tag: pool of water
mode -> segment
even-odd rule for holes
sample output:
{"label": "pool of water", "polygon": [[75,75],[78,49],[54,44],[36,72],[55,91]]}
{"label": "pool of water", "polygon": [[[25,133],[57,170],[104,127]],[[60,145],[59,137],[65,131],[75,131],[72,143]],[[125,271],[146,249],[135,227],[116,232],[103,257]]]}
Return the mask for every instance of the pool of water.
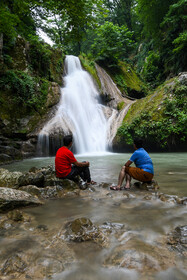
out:
{"label": "pool of water", "polygon": [[[51,270],[43,279],[47,280],[51,279],[56,280],[111,280],[115,279],[138,280],[163,280],[178,279],[183,280],[187,279],[187,272],[184,267],[186,263],[183,257],[168,250],[165,241],[166,235],[178,226],[186,225],[187,217],[186,206],[182,206],[174,203],[165,203],[159,200],[145,200],[141,194],[134,199],[131,191],[132,198],[127,199],[122,192],[116,192],[104,189],[97,186],[94,192],[87,193],[83,191],[83,195],[76,197],[69,197],[47,201],[43,206],[23,209],[25,213],[33,216],[34,220],[30,225],[27,233],[20,228],[12,238],[0,238],[1,255],[10,254],[17,252],[27,252],[35,258],[37,263],[35,267],[39,270],[38,263],[42,261],[45,265],[45,269]],[[77,262],[70,264],[68,269],[60,269],[59,266],[61,259],[60,242],[57,247],[58,247],[50,259],[50,265],[47,265],[49,259],[49,255],[53,253],[54,248],[49,246],[59,238],[63,238],[62,230],[67,222],[81,217],[85,217],[90,219],[96,226],[100,226],[104,223],[118,223],[124,225],[124,229],[120,231],[118,239],[114,234],[110,236],[110,245],[106,248],[102,248],[91,242],[76,243],[68,242],[68,248],[74,252]],[[160,187],[160,192],[177,195],[181,197],[187,196],[187,153],[157,153],[155,154],[150,154],[154,164],[155,174],[155,180],[157,180]],[[95,155],[77,155],[76,158],[80,161],[89,160],[92,179],[98,182],[117,183],[118,175],[122,165],[129,159],[130,154],[113,154],[109,153],[97,156]],[[49,165],[54,165],[54,157],[48,158],[39,158],[27,159],[23,161],[3,166],[11,171],[27,171],[32,167],[43,167]],[[47,233],[43,232],[41,236],[35,233],[35,229],[40,225],[46,225],[48,229]],[[37,279],[36,274],[32,277],[32,272],[27,272],[29,279]],[[51,248],[50,251],[46,253],[47,248]]]}
{"label": "pool of water", "polygon": [[[187,196],[187,153],[154,153],[150,155],[154,164],[155,175],[154,179],[158,182],[161,191],[165,193],[170,194],[182,196]],[[77,160],[81,161],[86,160],[90,161],[90,167],[91,173],[93,180],[98,182],[117,183],[118,174],[123,164],[130,158],[131,154],[126,153],[120,154],[110,153],[101,155],[76,155]],[[22,161],[7,165],[1,167],[6,168],[11,171],[20,171],[24,172],[29,170],[32,166],[39,167],[43,167],[49,165],[54,165],[55,157],[48,157],[44,158],[37,158],[27,159]]]}

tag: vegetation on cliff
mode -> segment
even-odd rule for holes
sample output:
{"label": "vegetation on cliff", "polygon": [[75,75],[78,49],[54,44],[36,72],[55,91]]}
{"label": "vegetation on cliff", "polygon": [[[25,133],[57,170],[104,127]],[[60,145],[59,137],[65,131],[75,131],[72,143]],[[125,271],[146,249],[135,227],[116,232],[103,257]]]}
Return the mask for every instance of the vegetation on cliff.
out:
{"label": "vegetation on cliff", "polygon": [[[138,101],[133,105],[124,121],[123,125],[118,132],[118,137],[125,137],[128,144],[134,135],[141,135],[150,140],[156,139],[160,146],[171,146],[172,142],[182,143],[184,135],[185,106],[185,87],[177,86],[166,94],[167,85],[158,89],[152,95],[148,95],[151,91],[169,79],[186,70],[186,47],[187,43],[186,28],[186,0],[159,0],[155,1],[139,0],[75,0],[70,1],[20,0],[1,0],[0,5],[0,102],[1,107],[0,118],[1,131],[9,136],[13,132],[26,134],[33,130],[50,106],[54,105],[57,99],[53,103],[48,95],[53,94],[54,83],[61,84],[64,54],[79,55],[84,68],[90,72],[100,86],[95,67],[95,62],[102,66],[113,79],[122,92],[130,97],[139,98],[147,96],[145,99]],[[40,28],[53,40],[54,46],[50,47],[39,38],[38,33]],[[161,105],[150,107],[146,100],[155,100],[156,105],[160,97]],[[145,108],[141,110],[135,110],[136,105],[141,107],[146,102]],[[119,111],[124,105],[119,104]],[[160,94],[164,88],[164,95]]]}
{"label": "vegetation on cliff", "polygon": [[187,138],[187,94],[186,96],[187,88],[187,79],[184,79],[184,83],[179,80],[180,77],[168,81],[154,91],[154,93],[140,100],[137,100],[131,107],[123,121],[123,123],[118,130],[116,138],[117,143],[133,144],[133,137],[142,137],[150,146],[152,145],[151,149],[154,150],[161,148],[168,150],[183,150],[185,142]]}

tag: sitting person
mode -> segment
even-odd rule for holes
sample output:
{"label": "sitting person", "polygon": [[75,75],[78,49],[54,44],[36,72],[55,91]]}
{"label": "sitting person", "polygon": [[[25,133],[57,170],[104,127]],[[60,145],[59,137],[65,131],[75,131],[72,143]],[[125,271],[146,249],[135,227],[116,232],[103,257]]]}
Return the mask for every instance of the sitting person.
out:
{"label": "sitting person", "polygon": [[[125,164],[122,168],[119,174],[118,182],[117,186],[111,186],[110,189],[115,190],[120,190],[124,189],[126,190],[130,189],[130,186],[131,178],[133,178],[139,181],[144,182],[148,182],[152,181],[154,174],[153,164],[151,159],[147,152],[144,150],[141,139],[135,139],[134,141],[134,145],[135,151],[132,155],[131,157]],[[124,188],[121,187],[123,182],[124,178],[126,179],[126,184]],[[130,167],[130,165],[134,162],[136,166],[137,167]]]}
{"label": "sitting person", "polygon": [[64,146],[60,148],[59,148],[56,154],[55,161],[55,165],[56,177],[65,179],[69,179],[74,181],[76,176],[79,175],[82,179],[82,180],[88,184],[93,184],[97,183],[91,180],[91,179],[89,167],[89,163],[88,161],[82,162],[78,162],[71,151],[70,150],[73,140],[72,135],[68,135],[63,138]]}

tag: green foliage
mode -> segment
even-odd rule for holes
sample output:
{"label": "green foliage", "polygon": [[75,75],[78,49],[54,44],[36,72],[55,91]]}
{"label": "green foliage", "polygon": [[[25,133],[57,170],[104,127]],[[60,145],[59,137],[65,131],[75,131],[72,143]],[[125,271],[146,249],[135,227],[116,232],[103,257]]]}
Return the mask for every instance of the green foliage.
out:
{"label": "green foliage", "polygon": [[171,4],[173,4],[173,0],[138,0],[137,3],[138,4],[136,8],[139,17],[144,26],[144,30],[145,34],[152,38],[154,38],[158,39],[160,32],[160,25],[163,20],[164,17],[168,11]]}
{"label": "green foliage", "polygon": [[[43,6],[50,14],[50,26],[43,25],[42,27],[52,39],[58,47],[61,47],[69,52],[72,51],[78,55],[81,50],[81,42],[85,37],[86,33],[86,29],[93,28],[96,26],[97,17],[105,13],[105,11],[102,4],[102,0],[67,0],[63,1],[59,0],[50,0],[52,1],[43,2]],[[47,22],[49,22],[47,18],[49,16],[48,12],[45,16]]]}
{"label": "green foliage", "polygon": [[159,52],[151,51],[149,51],[147,56],[145,62],[142,74],[147,82],[151,83],[152,86],[154,86],[158,85],[161,79],[161,72],[162,66]]}
{"label": "green foliage", "polygon": [[109,65],[111,63],[117,64],[116,63],[119,59],[127,57],[128,51],[133,49],[134,45],[134,41],[132,39],[133,33],[129,31],[127,27],[126,26],[122,26],[120,27],[110,22],[105,22],[103,25],[99,26],[96,30],[96,37],[92,46],[91,47],[92,53],[96,60],[101,60],[108,61]]}
{"label": "green foliage", "polygon": [[85,69],[87,71],[91,74],[92,78],[93,76],[94,78],[97,83],[99,87],[101,87],[101,83],[99,78],[98,77],[97,72],[95,66],[95,62],[87,57],[86,55],[82,53],[79,57],[82,65]]}
{"label": "green foliage", "polygon": [[118,130],[117,135],[123,139],[127,144],[132,144],[133,138],[136,137],[141,137],[145,139],[149,139],[150,142],[155,143],[159,143],[163,147],[169,146],[174,144],[178,141],[185,141],[187,137],[187,95],[186,97],[187,86],[183,85],[176,84],[172,91],[168,88],[165,88],[165,98],[162,104],[164,110],[160,110],[160,116],[156,118],[154,116],[154,110],[150,111],[150,105],[145,105],[144,109],[140,110],[139,114],[132,118],[130,122],[124,122],[122,126]]}
{"label": "green foliage", "polygon": [[123,101],[117,104],[117,110],[119,111],[123,109],[125,104],[125,102]]}
{"label": "green foliage", "polygon": [[40,79],[32,77],[26,73],[21,71],[17,71],[9,70],[3,74],[0,79],[0,89],[1,93],[6,91],[10,93],[12,97],[12,101],[15,105],[22,106],[29,108],[34,108],[38,111],[44,103],[45,102],[48,91],[48,82],[45,80]]}
{"label": "green foliage", "polygon": [[35,34],[36,28],[32,14],[32,8],[34,5],[34,0],[33,1],[23,0],[14,0],[10,1],[2,0],[0,4],[0,33],[3,33],[5,42],[9,45],[10,41],[14,39],[18,34],[26,38],[28,34]]}
{"label": "green foliage", "polygon": [[175,49],[173,49],[173,52],[178,53],[182,52],[180,51],[185,51],[187,47],[187,31],[183,31],[185,32],[179,34],[179,35],[173,42],[173,43],[175,47]]}
{"label": "green foliage", "polygon": [[13,14],[11,14],[9,10],[5,7],[1,7],[0,5],[0,34],[3,33],[9,40],[14,39],[17,33],[15,28],[19,21],[19,17],[17,15]]}
{"label": "green foliage", "polygon": [[36,36],[34,38],[33,35],[30,39],[30,51],[29,49],[30,64],[32,68],[36,73],[41,75],[43,77],[50,79],[50,64],[51,60],[52,52],[49,48],[49,47],[44,44],[41,43]]}
{"label": "green foliage", "polygon": [[105,0],[104,2],[106,6],[109,10],[109,12],[107,16],[107,20],[110,21],[111,21],[115,24],[120,25],[118,26],[127,25],[128,29],[132,31],[132,27],[133,23],[132,24],[133,19],[132,14],[133,0],[123,0],[115,1]]}
{"label": "green foliage", "polygon": [[127,85],[125,80],[124,75],[120,74],[116,74],[115,77],[115,82],[118,86],[122,92],[127,92]]}

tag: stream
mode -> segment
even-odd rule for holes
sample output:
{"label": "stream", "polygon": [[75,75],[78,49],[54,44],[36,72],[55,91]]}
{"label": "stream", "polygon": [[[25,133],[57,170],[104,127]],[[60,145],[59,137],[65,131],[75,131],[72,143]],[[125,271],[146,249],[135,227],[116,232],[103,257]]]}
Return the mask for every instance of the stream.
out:
{"label": "stream", "polygon": [[[145,193],[138,191],[136,193],[123,191],[116,192],[96,186],[92,191],[84,190],[80,196],[49,200],[42,206],[23,209],[24,213],[31,215],[33,219],[27,229],[27,233],[20,227],[12,238],[0,237],[1,256],[7,252],[10,256],[13,252],[23,252],[28,256],[24,256],[26,264],[31,259],[36,259],[36,263],[30,271],[17,279],[86,280],[125,279],[129,280],[162,279],[172,280],[187,279],[186,260],[186,255],[182,255],[168,247],[166,243],[166,236],[178,226],[187,225],[187,214],[186,207],[172,203],[165,203],[157,199],[145,200]],[[154,153],[150,155],[154,163],[155,175],[154,179],[158,182],[160,192],[181,197],[187,196],[187,153]],[[99,183],[103,182],[116,184],[119,171],[121,167],[131,156],[127,153],[120,154],[108,153],[97,155],[76,155],[78,161],[89,160],[92,179]],[[84,216],[91,220],[94,225],[109,227],[112,232],[107,239],[107,246],[100,246],[96,243],[90,241],[86,242],[71,242],[64,239],[64,225],[68,222]],[[27,171],[32,167],[41,167],[54,164],[54,156],[44,158],[33,158],[7,165],[2,167],[12,171]],[[40,234],[35,230],[41,225],[45,225],[48,229]],[[14,279],[7,276],[1,280]],[[66,259],[66,266],[61,260]],[[64,245],[60,243],[63,239]],[[38,269],[37,273],[33,272]]]}

